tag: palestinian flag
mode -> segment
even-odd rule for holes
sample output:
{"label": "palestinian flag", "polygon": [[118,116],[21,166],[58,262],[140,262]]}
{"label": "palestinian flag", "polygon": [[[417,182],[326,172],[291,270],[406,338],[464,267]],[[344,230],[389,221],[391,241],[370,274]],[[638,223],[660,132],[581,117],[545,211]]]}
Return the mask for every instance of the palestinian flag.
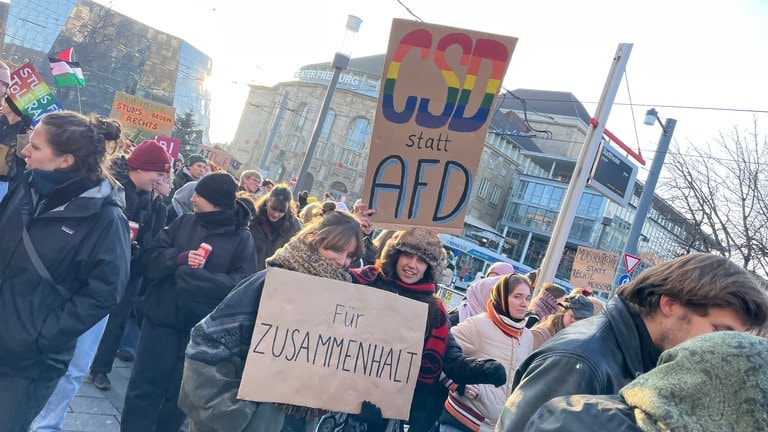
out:
{"label": "palestinian flag", "polygon": [[69,48],[61,53],[55,58],[49,56],[51,71],[57,87],[85,87],[85,80],[79,63],[72,61],[73,53],[73,48]]}

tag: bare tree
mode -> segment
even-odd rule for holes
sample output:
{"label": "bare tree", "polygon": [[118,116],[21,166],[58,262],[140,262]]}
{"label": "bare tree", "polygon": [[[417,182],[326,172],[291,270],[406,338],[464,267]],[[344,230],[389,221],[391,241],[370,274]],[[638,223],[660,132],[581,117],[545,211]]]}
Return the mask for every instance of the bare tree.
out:
{"label": "bare tree", "polygon": [[735,125],[728,135],[721,132],[714,142],[703,147],[691,144],[688,149],[682,150],[677,145],[668,156],[667,168],[670,176],[663,184],[663,194],[668,197],[668,201],[713,239],[715,244],[710,249],[738,262],[747,270],[764,276],[768,274],[768,234],[765,230],[768,226],[768,139],[760,133],[756,117],[750,130],[741,130]]}

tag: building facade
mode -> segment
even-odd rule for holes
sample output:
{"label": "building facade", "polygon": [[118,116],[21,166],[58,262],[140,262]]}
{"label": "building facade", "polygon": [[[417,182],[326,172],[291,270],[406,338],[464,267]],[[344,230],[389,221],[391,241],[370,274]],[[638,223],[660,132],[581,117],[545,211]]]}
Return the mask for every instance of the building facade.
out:
{"label": "building facade", "polygon": [[[463,237],[531,268],[539,268],[543,259],[562,203],[589,128],[590,116],[582,104],[570,93],[539,90],[518,89],[499,96],[491,121],[465,218]],[[296,80],[281,83],[273,87],[253,86],[230,152],[250,169],[261,169],[266,176],[286,183],[298,175],[331,74],[330,64],[307,65],[295,74]],[[328,191],[337,199],[354,200],[360,198],[384,55],[352,59],[346,76],[338,86],[311,162],[306,189],[315,197]],[[642,186],[638,181],[628,205],[620,206],[592,188],[585,188],[556,276],[564,281],[569,279],[574,255],[579,245],[619,253],[623,249]],[[660,199],[655,197],[640,247],[644,263],[637,269],[695,250],[702,250],[701,236],[686,219]]]}
{"label": "building facade", "polygon": [[[143,24],[91,0],[13,0],[9,5],[5,27],[1,58],[13,68],[30,60],[46,82],[53,84],[48,59],[69,48],[74,48],[74,60],[80,62],[86,82],[85,88],[57,88],[49,84],[64,109],[109,116],[116,91],[120,91],[175,107],[177,116],[190,110],[203,133],[201,139],[204,144],[209,143],[210,113],[210,95],[203,82],[211,73],[212,64],[209,57],[181,39]],[[148,132],[140,138],[153,138]]]}

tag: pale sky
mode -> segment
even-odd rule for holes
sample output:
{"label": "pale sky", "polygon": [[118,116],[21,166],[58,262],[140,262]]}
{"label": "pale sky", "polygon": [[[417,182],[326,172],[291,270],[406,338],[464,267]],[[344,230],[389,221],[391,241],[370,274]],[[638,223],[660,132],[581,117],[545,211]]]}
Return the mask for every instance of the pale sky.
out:
{"label": "pale sky", "polygon": [[[632,147],[640,147],[645,158],[651,160],[661,129],[642,125],[646,108],[656,107],[661,118],[674,117],[678,122],[673,141],[685,146],[689,140],[700,145],[737,125],[742,129],[750,127],[755,114],[764,134],[768,129],[768,0],[622,0],[549,0],[520,2],[493,0],[450,2],[434,0],[401,0],[413,13],[426,22],[519,37],[503,87],[510,90],[521,88],[572,92],[593,115],[607,78],[618,43],[633,43],[626,71],[606,127]],[[246,97],[248,83],[270,85],[293,79],[293,75],[302,65],[330,61],[344,41],[347,14],[357,15],[363,22],[353,44],[352,57],[385,53],[393,18],[414,19],[397,0],[285,0],[269,2],[178,0],[98,0],[139,21],[186,40],[213,59],[211,141],[228,142],[233,139]],[[642,179],[650,163],[638,175]]]}

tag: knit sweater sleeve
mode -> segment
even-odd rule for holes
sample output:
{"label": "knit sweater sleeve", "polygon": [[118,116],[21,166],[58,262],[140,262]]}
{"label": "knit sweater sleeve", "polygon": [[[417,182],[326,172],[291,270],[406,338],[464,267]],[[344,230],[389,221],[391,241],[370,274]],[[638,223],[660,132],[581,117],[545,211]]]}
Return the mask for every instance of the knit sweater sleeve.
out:
{"label": "knit sweater sleeve", "polygon": [[264,282],[264,272],[260,272],[241,282],[222,302],[219,306],[192,329],[187,350],[179,401],[179,406],[187,415],[198,431],[247,431],[259,404],[251,401],[239,400],[237,396],[250,343]]}

